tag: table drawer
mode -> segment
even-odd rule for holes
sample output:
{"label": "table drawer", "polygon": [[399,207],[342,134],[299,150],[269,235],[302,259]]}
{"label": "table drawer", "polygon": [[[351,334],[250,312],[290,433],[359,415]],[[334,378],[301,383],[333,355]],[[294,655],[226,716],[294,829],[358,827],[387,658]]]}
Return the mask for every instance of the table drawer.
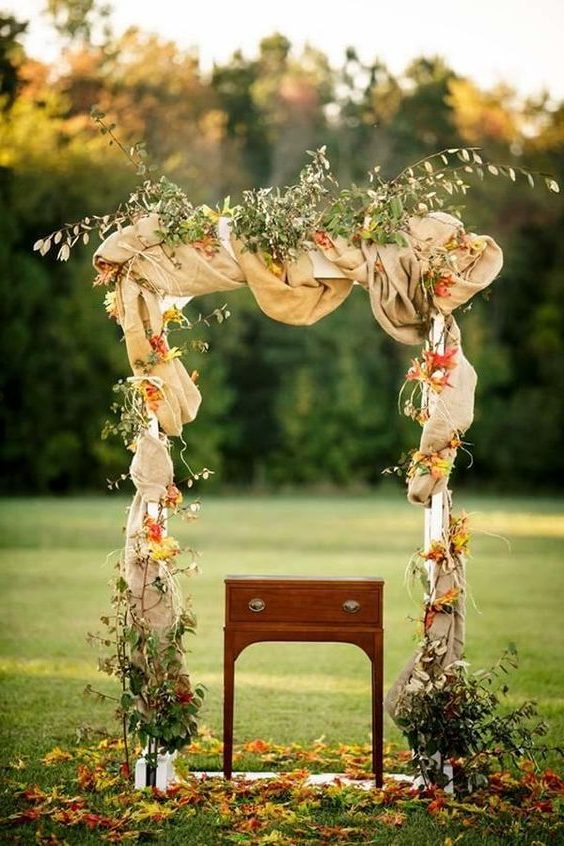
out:
{"label": "table drawer", "polygon": [[258,582],[254,583],[227,585],[227,622],[331,624],[381,624],[382,591],[380,584],[354,583],[323,585],[291,582],[276,585]]}

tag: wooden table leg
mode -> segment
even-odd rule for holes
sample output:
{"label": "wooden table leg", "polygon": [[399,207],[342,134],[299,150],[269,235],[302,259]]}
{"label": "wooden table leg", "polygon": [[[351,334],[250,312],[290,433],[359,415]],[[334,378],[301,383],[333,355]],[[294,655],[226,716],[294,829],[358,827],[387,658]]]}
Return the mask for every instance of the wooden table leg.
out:
{"label": "wooden table leg", "polygon": [[232,774],[233,746],[234,691],[234,668],[235,662],[233,649],[231,639],[231,634],[226,627],[224,633],[224,701],[223,724],[223,765],[224,777],[231,780]]}
{"label": "wooden table leg", "polygon": [[374,773],[376,786],[381,787],[383,782],[383,673],[382,650],[382,636],[380,632],[375,634],[374,652],[371,663],[372,669],[372,768]]}

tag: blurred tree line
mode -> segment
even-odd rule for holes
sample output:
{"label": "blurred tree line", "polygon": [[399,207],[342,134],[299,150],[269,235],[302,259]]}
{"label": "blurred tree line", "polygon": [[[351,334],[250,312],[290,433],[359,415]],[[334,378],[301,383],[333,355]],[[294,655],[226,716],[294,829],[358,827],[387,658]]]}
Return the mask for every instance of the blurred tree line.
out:
{"label": "blurred tree line", "polygon": [[[31,252],[36,239],[67,221],[112,209],[136,182],[125,159],[94,128],[88,112],[94,103],[111,117],[128,143],[143,139],[160,170],[184,187],[193,201],[213,204],[227,194],[236,202],[245,187],[291,182],[305,161],[305,150],[325,144],[341,184],[364,181],[367,170],[379,162],[386,177],[426,154],[461,144],[482,145],[489,159],[547,171],[564,183],[564,103],[554,105],[546,94],[524,100],[505,84],[485,92],[436,57],[417,57],[399,78],[377,59],[364,65],[351,47],[339,68],[332,68],[322,51],[308,46],[298,56],[282,34],[263,39],[255,59],[238,53],[204,73],[196,54],[134,28],[117,38],[93,0],[48,0],[53,22],[67,42],[59,60],[50,67],[25,54],[20,42],[27,23],[0,15],[0,271],[6,335],[1,391],[3,490],[43,492],[100,487],[126,469],[128,457],[121,444],[99,439],[112,399],[111,385],[129,373],[119,333],[102,308],[103,291],[91,288],[91,244],[65,265]],[[418,442],[419,427],[397,413],[397,394],[413,348],[398,348],[373,321],[365,291],[356,290],[338,311],[312,328],[281,326],[264,316],[246,292],[204,298],[189,305],[189,314],[206,313],[227,300],[233,316],[226,324],[206,330],[211,352],[188,363],[199,370],[204,401],[198,422],[185,429],[190,464],[211,466],[223,485],[373,485],[381,479],[381,471]],[[486,302],[482,297],[461,317],[466,351],[480,375],[475,422],[468,435],[475,465],[469,474],[461,455],[456,480],[502,490],[555,488],[564,471],[561,431],[564,406],[564,207],[561,197],[491,177],[469,194],[464,219],[470,230],[493,235],[505,249],[505,267]]]}

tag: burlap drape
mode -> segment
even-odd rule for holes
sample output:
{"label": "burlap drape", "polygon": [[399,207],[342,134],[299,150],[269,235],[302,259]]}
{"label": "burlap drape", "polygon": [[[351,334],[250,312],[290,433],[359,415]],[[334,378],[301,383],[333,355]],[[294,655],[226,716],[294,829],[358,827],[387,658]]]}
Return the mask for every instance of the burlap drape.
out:
{"label": "burlap drape", "polygon": [[[427,607],[432,606],[433,600],[455,590],[459,591],[459,598],[454,602],[450,613],[435,613],[432,622],[426,628],[427,642],[440,643],[444,651],[439,659],[440,667],[444,669],[461,659],[464,653],[465,637],[466,603],[465,591],[466,583],[466,563],[463,555],[453,555],[448,542],[448,529],[451,505],[449,492],[443,501],[443,523],[446,528],[443,540],[447,557],[447,564],[440,566],[433,566],[429,588],[429,603]],[[419,649],[409,659],[393,682],[385,697],[385,708],[393,719],[401,708],[403,695],[406,691],[423,654],[423,649]],[[430,663],[425,663],[422,668],[427,674],[431,669]],[[425,657],[429,659],[429,651]]]}
{"label": "burlap drape", "polygon": [[155,585],[156,577],[160,578],[166,584],[168,580],[166,563],[151,560],[144,534],[144,523],[148,502],[159,502],[173,481],[173,466],[167,445],[163,439],[146,432],[138,438],[136,450],[130,466],[130,474],[136,489],[135,495],[128,514],[124,560],[124,577],[128,585],[131,607],[136,618],[144,620],[158,633],[166,630],[176,618],[179,610],[174,590],[161,591]]}
{"label": "burlap drape", "polygon": [[[451,215],[439,212],[412,218],[404,232],[407,245],[372,245],[359,249],[340,237],[318,247],[341,272],[341,278],[316,278],[307,251],[285,265],[280,275],[270,271],[261,257],[245,250],[244,244],[231,236],[232,256],[222,244],[212,257],[201,255],[196,248],[184,244],[172,250],[162,244],[156,231],[160,228],[157,215],[150,215],[108,237],[96,250],[93,264],[102,269],[105,263],[124,266],[117,285],[118,318],[124,332],[129,360],[135,375],[143,374],[143,363],[152,352],[148,337],[162,331],[159,300],[163,295],[192,296],[249,287],[263,312],[277,321],[297,325],[309,325],[328,315],[346,299],[355,281],[367,290],[372,311],[379,324],[392,337],[403,344],[419,344],[424,340],[428,327],[422,278],[430,265],[431,255],[460,234],[462,223]],[[435,298],[436,309],[446,316],[447,346],[458,348],[455,367],[449,372],[449,386],[444,389],[422,432],[419,450],[427,456],[441,451],[449,459],[456,451],[449,446],[454,434],[462,434],[472,423],[476,374],[462,352],[460,332],[451,312],[494,281],[502,266],[502,251],[491,237],[469,235],[482,243],[479,251],[450,247],[450,257],[457,263],[450,275],[452,283],[447,296]],[[150,373],[162,379],[165,398],[156,411],[162,431],[170,435],[179,435],[183,424],[195,419],[201,396],[181,363],[176,360],[158,364]],[[454,614],[437,614],[430,627],[430,635],[447,643],[444,666],[462,656],[464,641],[464,561],[458,561],[448,572],[440,574],[433,591],[438,597],[456,585],[462,589]],[[427,505],[433,494],[446,489],[447,479],[415,474],[408,482],[408,497],[412,503]],[[138,490],[130,516],[128,539],[138,530],[140,509],[149,495]],[[397,681],[387,702],[391,711],[413,667],[413,660]],[[133,462],[138,469],[143,460],[138,452]],[[127,577],[133,579],[135,565],[130,565]]]}
{"label": "burlap drape", "polygon": [[[405,233],[408,245],[373,245],[361,250],[339,237],[330,247],[318,247],[342,273],[342,278],[315,279],[311,258],[306,251],[295,261],[287,262],[280,276],[269,270],[261,257],[246,250],[243,244],[233,237],[231,241],[236,261],[222,245],[210,259],[188,245],[167,249],[155,233],[159,228],[158,216],[150,215],[108,237],[95,251],[94,264],[99,267],[105,263],[123,265],[127,267],[117,286],[117,306],[132,369],[138,376],[151,351],[147,335],[160,333],[162,325],[158,301],[163,294],[193,297],[207,293],[232,290],[248,285],[264,313],[275,320],[294,325],[309,325],[328,315],[346,299],[355,280],[367,289],[374,317],[389,335],[405,344],[420,344],[426,332],[424,295],[421,278],[427,267],[429,253],[451,239],[461,225],[457,218],[438,212],[422,218],[412,217]],[[476,256],[462,249],[454,252],[458,267],[449,296],[436,301],[438,307],[446,316],[492,282],[502,267],[502,251],[489,236],[471,236],[481,240],[485,248]],[[154,367],[151,374],[164,379],[166,401],[157,411],[161,427],[167,434],[178,435],[183,424],[195,419],[200,400],[199,392],[178,359]],[[474,374],[465,358],[459,356],[460,372],[451,379],[459,385],[455,399],[446,392],[442,404],[443,412],[425,427],[422,446],[441,443],[447,417],[455,422],[460,417],[459,431],[464,431],[472,420]],[[451,317],[449,327],[453,345],[459,342],[458,328]],[[431,491],[426,496],[418,489],[413,501],[426,502]]]}

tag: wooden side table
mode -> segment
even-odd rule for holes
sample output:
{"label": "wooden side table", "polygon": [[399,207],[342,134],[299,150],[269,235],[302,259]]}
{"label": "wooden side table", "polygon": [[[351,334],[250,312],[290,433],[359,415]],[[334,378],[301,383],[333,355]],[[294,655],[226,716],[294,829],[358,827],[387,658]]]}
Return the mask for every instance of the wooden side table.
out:
{"label": "wooden side table", "polygon": [[224,681],[223,766],[225,779],[232,776],[235,661],[242,651],[251,644],[268,641],[317,642],[341,642],[354,644],[363,650],[371,661],[372,695],[372,766],[377,787],[382,785],[383,731],[383,580],[379,578],[343,578],[339,577],[318,579],[306,577],[231,576],[226,578],[226,610],[224,632]]}

